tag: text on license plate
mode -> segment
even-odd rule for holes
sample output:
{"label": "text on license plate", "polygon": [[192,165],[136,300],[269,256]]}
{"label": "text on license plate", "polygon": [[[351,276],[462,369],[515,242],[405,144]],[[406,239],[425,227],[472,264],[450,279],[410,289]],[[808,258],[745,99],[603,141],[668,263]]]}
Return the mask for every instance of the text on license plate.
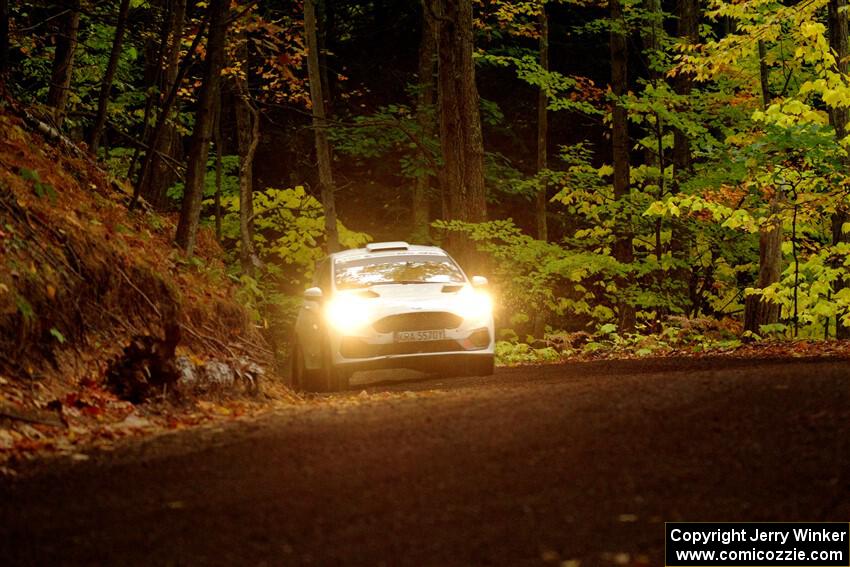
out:
{"label": "text on license plate", "polygon": [[395,333],[395,342],[409,342],[428,341],[441,340],[445,339],[445,330],[439,330],[406,331],[399,331]]}

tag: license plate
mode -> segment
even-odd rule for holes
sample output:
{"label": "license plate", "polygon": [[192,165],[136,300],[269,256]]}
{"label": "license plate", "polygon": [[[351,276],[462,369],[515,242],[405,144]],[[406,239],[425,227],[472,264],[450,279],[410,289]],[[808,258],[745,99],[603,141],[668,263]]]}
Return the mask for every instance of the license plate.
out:
{"label": "license plate", "polygon": [[421,331],[400,331],[395,333],[395,342],[409,342],[430,341],[441,340],[445,339],[445,330],[423,330]]}

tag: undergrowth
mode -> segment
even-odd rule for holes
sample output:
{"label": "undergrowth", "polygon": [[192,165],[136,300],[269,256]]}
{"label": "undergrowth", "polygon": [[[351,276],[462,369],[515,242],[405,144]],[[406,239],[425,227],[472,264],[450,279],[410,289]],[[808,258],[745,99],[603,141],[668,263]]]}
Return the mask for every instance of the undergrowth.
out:
{"label": "undergrowth", "polygon": [[500,334],[504,338],[496,343],[496,354],[497,364],[504,366],[553,363],[575,360],[588,360],[602,358],[632,358],[710,354],[765,354],[808,355],[812,345],[824,355],[842,354],[850,348],[845,342],[833,342],[832,348],[825,348],[823,342],[810,340],[790,341],[781,337],[777,339],[771,329],[765,329],[761,336],[750,334],[742,337],[739,323],[731,319],[717,320],[708,318],[688,319],[681,317],[673,317],[650,332],[619,334],[613,324],[602,325],[593,332],[570,332],[548,331],[543,340],[536,340],[531,337],[521,340],[511,329],[503,329]]}
{"label": "undergrowth", "polygon": [[114,178],[81,151],[42,139],[11,111],[0,112],[0,258],[0,375],[6,383],[27,384],[27,399],[16,402],[36,406],[77,387],[82,380],[100,380],[106,363],[135,335],[162,336],[164,324],[176,321],[184,330],[180,351],[196,360],[246,357],[267,365],[271,352],[237,297],[238,285],[226,276],[221,251],[210,231],[201,231],[196,257],[188,260],[171,245],[174,224],[172,216],[128,209],[130,191],[125,182]]}

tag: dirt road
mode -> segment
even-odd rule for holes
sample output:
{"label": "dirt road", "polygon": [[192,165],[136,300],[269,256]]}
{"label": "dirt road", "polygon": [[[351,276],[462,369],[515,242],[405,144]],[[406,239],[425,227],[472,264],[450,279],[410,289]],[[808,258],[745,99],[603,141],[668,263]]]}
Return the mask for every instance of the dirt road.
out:
{"label": "dirt road", "polygon": [[663,565],[663,521],[847,520],[850,516],[850,362],[746,361],[707,359],[596,363],[503,370],[488,379],[429,380],[370,386],[367,394],[350,393],[217,430],[183,433],[83,462],[58,465],[29,479],[0,480],[0,564],[9,565],[396,565],[434,566],[497,565]]}

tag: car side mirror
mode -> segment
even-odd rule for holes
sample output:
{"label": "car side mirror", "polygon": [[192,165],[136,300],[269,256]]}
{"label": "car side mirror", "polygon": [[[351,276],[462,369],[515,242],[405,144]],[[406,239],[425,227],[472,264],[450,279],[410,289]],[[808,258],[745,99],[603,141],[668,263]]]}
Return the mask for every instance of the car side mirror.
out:
{"label": "car side mirror", "polygon": [[319,287],[310,287],[304,291],[303,296],[305,300],[312,301],[321,301],[323,297],[323,290]]}
{"label": "car side mirror", "polygon": [[481,276],[472,276],[471,281],[473,287],[486,287],[489,283],[488,278]]}

